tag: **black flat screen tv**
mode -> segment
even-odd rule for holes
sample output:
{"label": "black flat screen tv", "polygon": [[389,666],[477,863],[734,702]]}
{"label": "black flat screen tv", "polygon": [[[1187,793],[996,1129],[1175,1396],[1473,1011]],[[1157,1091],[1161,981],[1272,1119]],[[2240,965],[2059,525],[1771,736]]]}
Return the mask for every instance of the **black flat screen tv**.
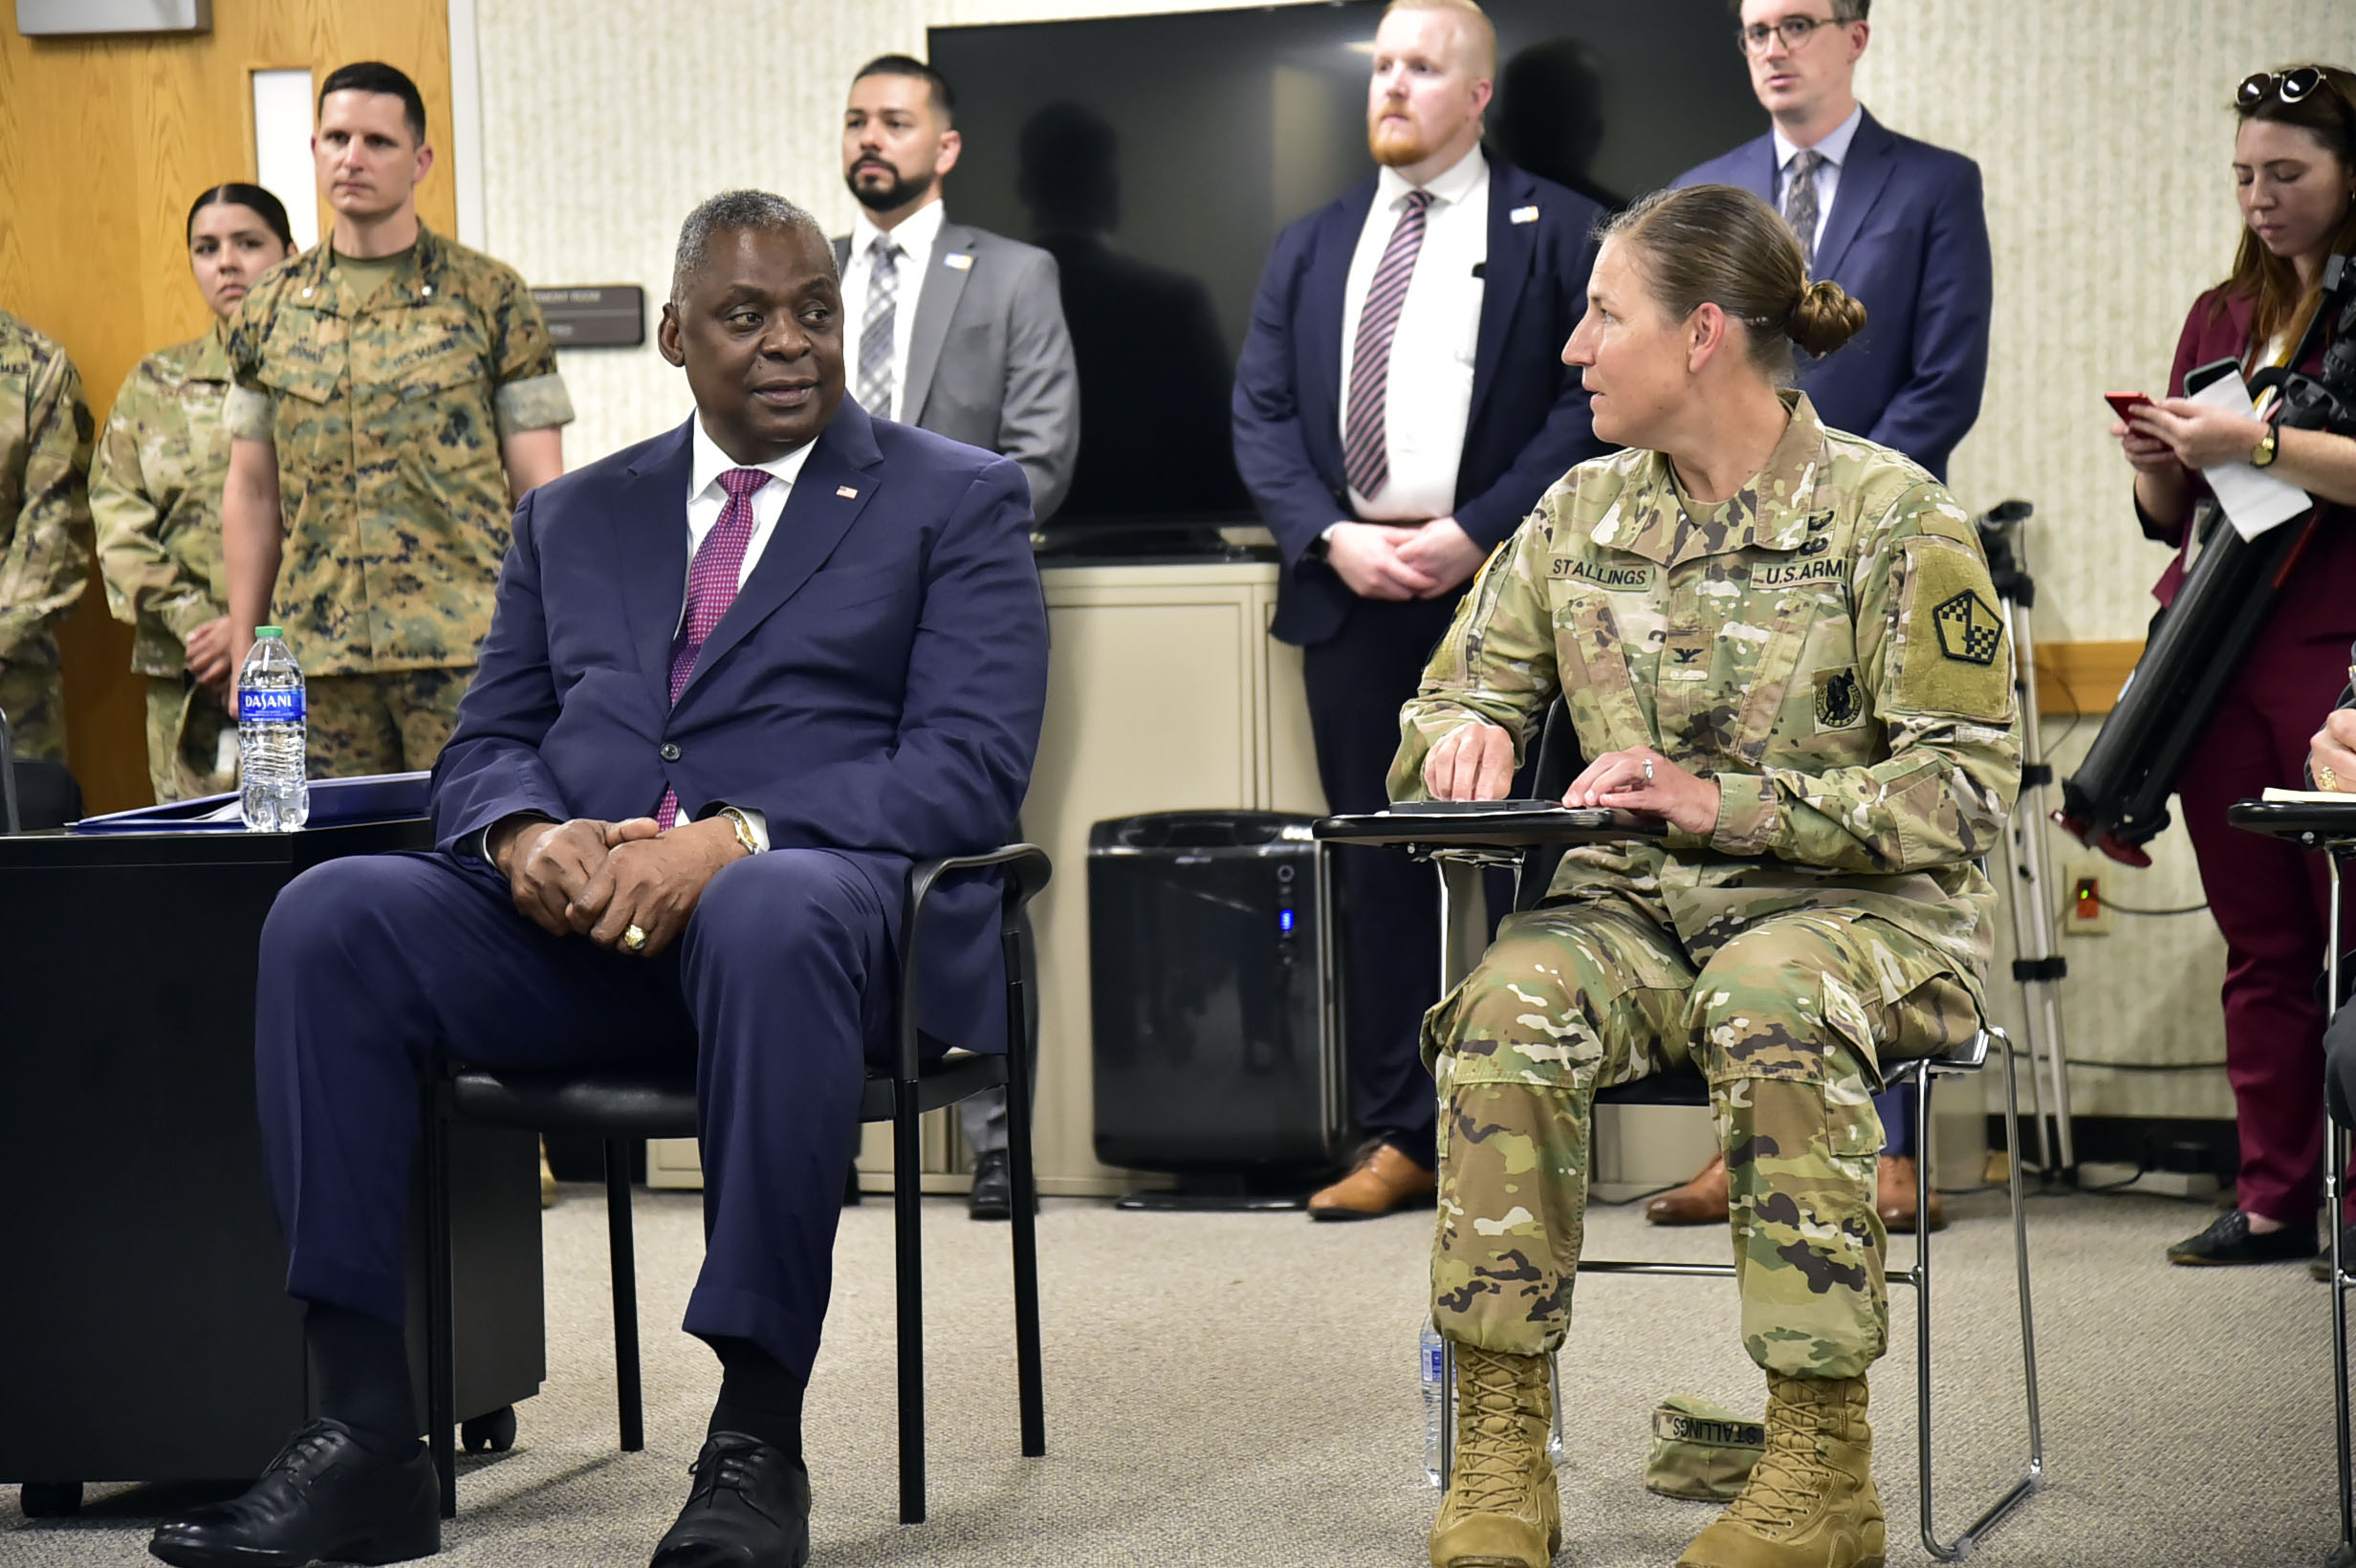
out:
{"label": "black flat screen tv", "polygon": [[[1055,251],[1082,382],[1082,440],[1075,484],[1049,537],[1095,549],[1255,520],[1231,457],[1228,408],[1233,368],[1263,261],[1282,226],[1338,197],[1374,169],[1363,136],[1367,76],[1381,0],[929,30],[930,61],[952,82],[963,151],[946,191],[954,217]],[[1486,120],[1490,151],[1617,207],[1767,129],[1750,88],[1727,0],[1489,0],[1499,41],[1498,89]]]}

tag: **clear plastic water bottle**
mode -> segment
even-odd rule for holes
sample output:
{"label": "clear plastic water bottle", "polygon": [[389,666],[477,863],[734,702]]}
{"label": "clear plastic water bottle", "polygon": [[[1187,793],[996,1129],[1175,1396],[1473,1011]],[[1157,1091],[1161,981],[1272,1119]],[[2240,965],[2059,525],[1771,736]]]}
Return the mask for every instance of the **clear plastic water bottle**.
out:
{"label": "clear plastic water bottle", "polygon": [[249,831],[294,832],[304,825],[308,813],[304,678],[278,627],[256,627],[256,641],[241,668],[238,680],[238,724],[242,817]]}
{"label": "clear plastic water bottle", "polygon": [[1419,1344],[1419,1367],[1425,1426],[1424,1464],[1428,1484],[1435,1488],[1444,1485],[1441,1470],[1441,1444],[1442,1423],[1448,1419],[1450,1404],[1444,1379],[1443,1341],[1428,1317],[1422,1324]]}
{"label": "clear plastic water bottle", "polygon": [[[1441,1338],[1428,1318],[1422,1326],[1419,1343],[1419,1371],[1425,1416],[1425,1469],[1428,1484],[1437,1489],[1445,1484],[1441,1471],[1441,1424],[1451,1418],[1451,1403],[1444,1374],[1445,1364]],[[1557,1353],[1548,1352],[1551,1419],[1547,1447],[1548,1459],[1559,1468],[1563,1460],[1563,1413]]]}

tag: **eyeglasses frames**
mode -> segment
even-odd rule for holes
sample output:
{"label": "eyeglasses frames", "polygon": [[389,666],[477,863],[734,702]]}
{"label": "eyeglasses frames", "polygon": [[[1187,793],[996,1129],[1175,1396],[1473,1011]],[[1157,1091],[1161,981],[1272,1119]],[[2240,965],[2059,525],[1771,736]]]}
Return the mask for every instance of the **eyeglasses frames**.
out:
{"label": "eyeglasses frames", "polygon": [[1792,15],[1775,24],[1757,23],[1736,28],[1735,38],[1743,54],[1756,55],[1766,52],[1771,38],[1779,38],[1787,51],[1799,49],[1816,30],[1822,27],[1845,25],[1838,16],[1815,17]]}

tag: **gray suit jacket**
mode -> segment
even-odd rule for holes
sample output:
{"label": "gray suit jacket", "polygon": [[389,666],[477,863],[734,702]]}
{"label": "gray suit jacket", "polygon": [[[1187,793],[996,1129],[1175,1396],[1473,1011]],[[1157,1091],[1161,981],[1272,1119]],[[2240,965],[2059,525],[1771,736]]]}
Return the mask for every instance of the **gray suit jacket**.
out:
{"label": "gray suit jacket", "polygon": [[[1080,396],[1074,356],[1060,300],[1058,264],[1045,250],[950,220],[945,221],[920,289],[909,332],[906,381],[892,412],[896,419],[1013,459],[1028,479],[1035,517],[1043,521],[1056,512],[1071,486],[1080,437]],[[849,265],[849,236],[833,241],[839,267]]]}

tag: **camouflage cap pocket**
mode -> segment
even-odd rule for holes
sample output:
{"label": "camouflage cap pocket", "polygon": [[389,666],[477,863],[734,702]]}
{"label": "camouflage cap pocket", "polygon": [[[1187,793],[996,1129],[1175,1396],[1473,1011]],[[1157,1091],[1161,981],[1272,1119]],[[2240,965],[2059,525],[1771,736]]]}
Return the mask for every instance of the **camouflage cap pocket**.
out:
{"label": "camouflage cap pocket", "polygon": [[1680,1395],[1665,1399],[1652,1413],[1652,1438],[1643,1481],[1647,1489],[1661,1495],[1702,1501],[1729,1501],[1739,1492],[1765,1448],[1764,1425],[1700,1397]]}

